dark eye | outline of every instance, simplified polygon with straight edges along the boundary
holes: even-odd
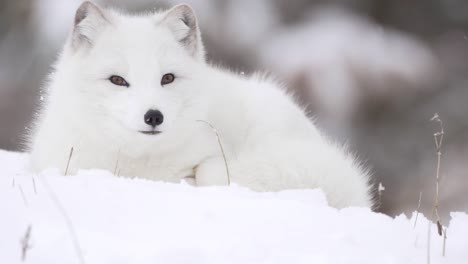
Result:
[[[163,75],[163,76],[161,80],[161,85],[164,85],[172,83],[175,79],[175,76],[171,73],[170,73]]]
[[[123,86],[129,87],[130,86],[129,84],[123,77],[114,75],[109,78],[109,79],[114,85]]]

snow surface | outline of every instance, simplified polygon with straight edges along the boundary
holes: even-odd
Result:
[[[414,217],[409,219],[403,215],[393,218],[362,208],[350,208],[339,210],[327,206],[324,196],[319,190],[298,190],[273,193],[256,193],[238,186],[224,187],[196,188],[185,184],[170,184],[137,179],[119,178],[103,171],[82,171],[78,175],[64,177],[55,169],[36,175],[24,173],[27,155],[0,151],[0,263],[22,263],[22,240],[28,246],[25,263],[80,263],[80,258],[74,246],[72,231],[76,236],[84,263],[293,263],[426,263],[428,222],[423,216],[419,216],[416,228],[413,227]],[[431,263],[468,263],[468,214],[454,212],[447,233],[447,248],[446,257],[442,257],[442,241],[433,225],[431,235]],[[24,238],[30,225],[29,240]],[[71,224],[71,230],[67,223],[68,219]]]

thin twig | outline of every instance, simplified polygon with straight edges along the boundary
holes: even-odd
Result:
[[[68,173],[68,171],[71,159],[73,155],[74,148],[72,147],[71,147],[69,156],[66,167],[64,175],[66,176]]]
[[[64,207],[52,189],[49,185],[47,181],[44,177],[39,177],[39,178],[44,186],[49,196],[60,213],[64,219],[65,222],[71,236],[73,245],[77,256],[79,260],[79,263],[84,264],[85,264],[85,262],[79,242],[78,238],[73,225],[71,219],[68,214]]]
[[[378,203],[379,205],[377,206],[381,207],[382,205],[382,195],[385,190],[385,186],[382,186],[384,185],[380,182],[379,181],[378,190],[378,199],[379,197]]]
[[[228,185],[232,184],[231,183],[230,176],[230,172],[227,160],[223,146],[217,129],[211,124],[209,122],[202,120],[197,120],[198,122],[202,122],[208,125],[212,130],[215,134],[217,138],[219,146],[221,150],[225,165],[227,176]]]
[[[442,254],[445,258],[446,248],[446,243],[447,237],[446,233],[447,229],[446,227],[443,231],[443,236],[444,234],[443,239],[443,252]]]
[[[28,250],[32,248],[31,244],[28,242],[30,242],[32,226],[30,224],[27,228],[27,229],[24,236],[23,237],[20,241],[21,245],[21,253],[22,251],[21,257],[23,263],[26,259],[27,254]]]
[[[35,194],[37,195],[37,190],[34,176],[32,176],[33,189]]]
[[[434,200],[434,204],[432,212],[432,220],[434,220],[434,216],[436,216],[438,231],[439,235],[442,236],[442,227],[440,218],[439,213],[439,192],[440,178],[441,158],[442,154],[441,150],[443,142],[444,134],[444,130],[442,121],[437,113],[436,113],[431,120],[432,121],[438,122],[440,126],[440,131],[435,133],[434,134],[434,138],[436,149],[437,158],[436,179],[436,188],[435,190],[436,192]]]
[[[445,134],[444,130],[443,123],[438,114],[436,112],[430,120],[438,123],[440,127],[440,131],[434,133],[434,139],[436,150],[437,157],[436,178],[436,183],[434,203],[432,210],[431,217],[429,224],[435,220],[436,220],[437,229],[440,236],[442,236],[445,231],[441,223],[439,212],[439,193],[440,177],[441,159],[442,153],[441,149],[443,144],[444,134]],[[430,263],[430,257],[429,253],[430,249],[430,230],[429,228],[428,237],[428,263]],[[443,256],[445,256],[445,242],[444,240],[443,251]]]
[[[18,188],[22,197],[24,203],[26,207],[28,207],[28,203],[22,187],[21,185],[18,185]]]
[[[415,228],[417,223],[418,217],[420,211],[422,196],[422,192],[420,192],[418,206],[417,208],[415,220],[414,224],[414,228]]]
[[[115,164],[113,174],[117,176],[118,176],[117,172],[119,171],[118,167],[119,163],[120,153],[121,150],[119,148],[117,155],[116,163]]]
[[[436,188],[435,190],[436,192],[434,201],[433,214],[435,213],[437,217],[437,221],[439,222],[440,221],[438,209],[439,203],[439,192],[440,176],[441,158],[442,154],[441,149],[443,142],[444,132],[443,125],[442,121],[437,113],[436,113],[432,119],[430,120],[433,121],[438,122],[440,126],[440,131],[435,133],[434,134],[434,138],[436,149],[437,158],[436,179]]]

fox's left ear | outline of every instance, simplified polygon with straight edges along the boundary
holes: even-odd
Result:
[[[174,35],[177,40],[181,43],[194,58],[200,61],[205,61],[205,51],[203,45],[199,28],[196,16],[193,10],[190,6],[185,4],[180,4],[167,11],[163,18],[162,23],[168,26]]]

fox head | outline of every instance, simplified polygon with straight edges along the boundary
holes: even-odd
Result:
[[[198,95],[192,81],[200,64],[204,64],[204,50],[196,17],[192,9],[187,5],[178,5],[167,11],[135,16],[126,15],[110,10],[105,10],[90,2],[85,2],[77,9],[73,29],[57,67],[60,86],[55,89],[64,95],[59,98],[67,98],[68,108],[74,107],[73,111],[95,122],[100,129],[109,130],[109,135],[123,129],[129,133],[136,133],[135,137],[150,137],[155,138],[182,123],[193,122],[199,117],[197,106]]]

